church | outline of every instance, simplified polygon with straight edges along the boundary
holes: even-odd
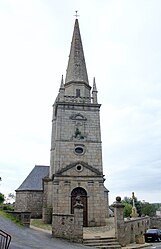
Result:
[[[94,77],[91,88],[89,82],[80,32],[78,20],[76,16],[68,63],[65,80],[62,75],[58,94],[53,105],[51,142],[50,159],[50,166],[36,165],[24,181],[16,191],[15,211],[30,211],[33,217],[41,217],[45,223],[52,223],[52,214],[72,214],[74,211],[74,206],[76,202],[76,197],[80,197],[81,202],[83,205],[83,226],[101,226],[105,225],[105,219],[109,217],[108,191],[104,185],[105,178],[103,174],[101,133],[100,122],[100,105],[97,100],[97,89]]]

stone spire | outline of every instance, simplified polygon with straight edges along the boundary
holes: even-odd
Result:
[[[62,74],[61,82],[59,90],[59,100],[62,101],[64,100],[64,96],[65,92],[64,83],[63,76]]]
[[[62,74],[61,82],[60,89],[64,89],[64,83],[63,76]]]
[[[93,83],[93,87],[92,91],[93,103],[97,103],[97,89],[96,85],[95,78],[94,76]]]
[[[66,75],[65,84],[73,82],[81,82],[87,84],[89,84],[85,60],[83,49],[80,32],[79,27],[78,19],[76,17],[74,29],[71,46],[69,58]]]

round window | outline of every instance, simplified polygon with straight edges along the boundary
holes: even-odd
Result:
[[[75,149],[75,153],[78,154],[83,154],[84,151],[82,147],[76,147]]]
[[[83,166],[79,164],[76,166],[76,170],[79,172],[83,170]]]

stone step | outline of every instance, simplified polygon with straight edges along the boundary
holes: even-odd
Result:
[[[99,243],[89,243],[91,244],[87,243],[84,243],[84,245],[88,246],[86,245],[91,246],[96,246],[109,245],[116,246],[114,245],[119,245],[119,243],[114,242],[116,243],[101,242],[103,243],[99,242],[101,243],[97,242]]]
[[[86,241],[88,242],[84,241],[84,244],[88,245],[86,244],[90,245],[93,244],[91,245],[96,244],[106,244],[104,243],[109,244],[118,244],[118,242],[116,241],[110,241],[107,240],[103,241],[89,241],[91,242]]]
[[[99,247],[95,246],[93,246],[99,249],[121,249],[121,245],[115,246],[117,245],[106,245],[108,246],[104,245],[105,246],[97,246]]]
[[[90,247],[88,246],[95,247],[101,249],[121,249],[121,245],[119,244],[116,245],[115,243],[115,245],[111,244],[95,245],[96,244],[91,245],[87,244],[88,245],[85,244],[83,245]]]
[[[121,247],[121,246],[116,239],[117,238],[111,237],[109,238],[98,238],[88,239],[84,239],[83,244],[86,246],[92,246],[97,248],[106,249],[120,249]]]
[[[86,243],[97,242],[117,242],[116,238],[115,237],[111,237],[105,238],[99,237],[101,238],[94,238],[86,239],[82,240]]]

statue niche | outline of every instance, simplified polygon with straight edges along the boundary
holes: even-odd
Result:
[[[75,131],[75,133],[74,138],[80,140],[84,139],[84,137],[78,127],[77,127]]]

